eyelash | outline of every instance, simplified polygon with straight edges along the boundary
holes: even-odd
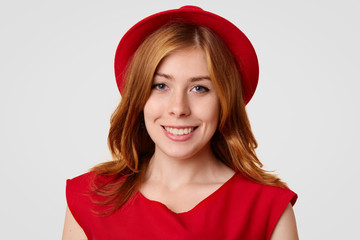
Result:
[[[209,92],[209,88],[205,87],[206,86],[197,85],[195,86],[190,90],[195,90],[195,92],[200,93],[202,93]],[[167,89],[168,88],[166,84],[162,83],[152,84],[152,89],[154,89],[162,91]]]
[[[204,86],[198,85],[196,87],[195,85],[192,89],[196,90],[194,89],[199,88],[203,89],[199,91],[198,89],[196,92],[201,93],[208,92],[209,90],[210,89]]]
[[[163,90],[165,90],[164,87],[167,87],[166,84],[162,83],[157,83],[159,84],[154,84],[152,85],[152,89]],[[160,88],[160,86],[162,87],[164,88]]]

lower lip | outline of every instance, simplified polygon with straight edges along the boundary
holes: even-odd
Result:
[[[163,127],[163,131],[166,136],[170,139],[174,141],[176,141],[180,142],[189,140],[193,135],[193,134],[196,130],[195,128],[191,133],[182,135],[176,135],[172,134],[169,132],[167,132]]]

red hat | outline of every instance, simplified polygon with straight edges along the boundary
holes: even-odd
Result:
[[[233,24],[227,20],[213,13],[205,11],[198,7],[194,6],[185,6],[180,8],[157,13],[142,20],[128,30],[121,40],[117,48],[115,56],[115,74],[118,87],[121,93],[125,85],[124,83],[123,74],[128,63],[131,58],[144,39],[152,33],[163,26],[168,24],[176,19],[177,22],[207,27],[219,36],[226,44],[234,56],[241,76],[244,102],[247,104],[253,96],[258,82],[259,72],[258,60],[254,49],[251,43],[245,35]]]

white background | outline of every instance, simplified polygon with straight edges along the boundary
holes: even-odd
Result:
[[[247,106],[254,133],[259,143],[258,154],[267,169],[276,171],[300,197],[295,208],[300,239],[354,239],[358,236],[360,210],[358,181],[359,165],[359,103],[360,9],[358,1],[307,0],[299,1],[280,0],[218,1],[98,1],[92,0],[32,1],[14,1],[0,2],[0,164],[0,182],[1,186],[0,209],[0,239],[61,239],[65,208],[65,180],[81,174],[97,163],[111,159],[107,147],[107,136],[110,115],[120,99],[113,73],[113,57],[118,42],[127,29],[141,19],[156,12],[179,7],[188,4],[196,5],[225,17],[242,29],[251,40],[258,54],[261,72],[258,88],[253,99]]]

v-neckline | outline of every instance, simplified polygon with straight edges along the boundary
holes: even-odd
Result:
[[[152,200],[143,195],[139,190],[136,195],[140,196],[140,198],[150,204],[155,204],[160,206],[164,208],[168,211],[172,213],[172,214],[181,215],[189,214],[195,211],[203,205],[208,201],[216,196],[220,192],[228,185],[230,184],[238,173],[239,172],[235,172],[231,177],[215,190],[207,196],[201,200],[190,209],[188,211],[180,212],[175,212],[169,208],[168,207],[167,205],[161,202],[156,200]]]

